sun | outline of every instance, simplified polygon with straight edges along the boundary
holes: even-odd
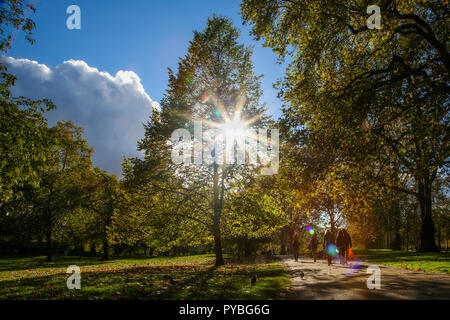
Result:
[[[238,95],[235,107],[233,108],[226,108],[220,99],[217,98],[214,94],[202,95],[202,101],[207,101],[214,106],[214,114],[222,118],[221,122],[202,119],[209,127],[218,129],[219,133],[216,137],[217,142],[218,141],[226,140],[227,145],[237,143],[240,147],[244,147],[245,143],[245,140],[252,139],[256,139],[255,134],[248,130],[250,126],[260,119],[261,119],[261,114],[256,114],[249,118],[241,116],[247,100],[247,97],[244,90]],[[251,135],[250,137],[246,135]]]
[[[242,119],[234,117],[236,118],[232,119],[229,119],[219,126],[219,128],[226,139],[232,140],[241,138],[245,137],[248,124],[244,121]]]

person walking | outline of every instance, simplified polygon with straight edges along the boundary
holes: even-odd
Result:
[[[298,261],[299,253],[299,235],[296,231],[293,236],[292,247],[295,261]]]
[[[317,256],[317,252],[318,242],[317,235],[314,233],[311,238],[310,241],[309,247],[310,247],[314,261],[315,262],[316,262]]]
[[[352,242],[351,237],[348,231],[344,228],[343,231],[345,235],[347,244],[346,255],[346,260],[350,259],[349,258],[349,254],[350,250],[352,247]]]
[[[352,245],[351,242],[351,238],[349,234],[345,228],[341,228],[338,232],[336,239],[336,244],[338,248],[339,251],[340,261],[341,264],[347,264],[348,252]]]
[[[328,265],[330,266],[332,263],[333,256],[330,254],[333,249],[335,245],[335,238],[333,233],[329,227],[325,232],[324,237],[323,243],[324,251],[325,251],[327,255]]]

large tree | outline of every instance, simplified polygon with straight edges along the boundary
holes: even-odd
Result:
[[[92,165],[91,156],[93,150],[82,136],[83,128],[75,126],[71,121],[64,121],[49,129],[49,137],[47,140],[48,147],[51,151],[51,155],[46,160],[46,166],[39,171],[40,182],[38,186],[30,186],[25,189],[26,199],[31,205],[34,212],[38,213],[40,217],[41,227],[45,234],[47,249],[47,261],[52,261],[53,253],[52,241],[55,230],[60,222],[61,217],[66,213],[80,207],[81,202],[80,186],[74,183],[85,171],[90,170]]]
[[[65,215],[66,223],[64,232],[70,234],[67,238],[73,243],[91,243],[91,248],[95,248],[98,243],[102,243],[102,260],[108,260],[110,254],[108,237],[109,227],[111,226],[113,213],[118,206],[119,199],[119,182],[116,176],[108,174],[107,172],[98,168],[80,167],[76,174],[72,175],[69,182],[72,187],[72,201],[76,207]]]
[[[13,75],[8,74],[6,69],[0,62],[0,194],[0,210],[5,211],[7,202],[20,194],[17,189],[26,184],[31,183],[37,185],[39,178],[37,173],[39,168],[43,166],[49,151],[46,147],[47,131],[47,122],[43,116],[44,112],[54,108],[53,104],[48,99],[34,100],[23,97],[14,97],[10,90],[14,86],[16,79]],[[15,0],[7,0],[0,3],[0,53],[6,53],[14,39],[14,35],[18,30],[23,31],[28,41],[34,42],[30,35],[35,27],[34,23],[28,16],[28,11],[32,12],[36,11],[31,1]]]
[[[265,109],[261,106],[259,101],[261,94],[259,79],[254,73],[251,59],[252,49],[238,43],[238,32],[227,18],[213,16],[208,19],[206,28],[201,32],[194,32],[194,37],[189,46],[187,55],[179,61],[177,74],[169,69],[169,87],[165,96],[161,103],[161,111],[154,111],[151,120],[146,126],[145,138],[139,142],[139,149],[145,152],[145,160],[131,159],[131,168],[124,168],[126,181],[139,180],[141,185],[147,185],[154,194],[158,193],[169,201],[162,213],[167,221],[166,232],[173,226],[173,230],[179,230],[179,226],[187,223],[194,232],[200,226],[213,237],[217,266],[224,263],[222,255],[222,215],[226,199],[232,189],[233,181],[251,176],[253,171],[251,166],[232,164],[213,160],[220,157],[219,152],[213,148],[207,149],[221,136],[239,138],[246,126],[261,126],[266,122]],[[207,150],[201,155],[202,163],[186,164],[176,164],[171,160],[172,146],[170,139],[173,132],[177,129],[186,129],[193,133],[195,120],[203,122],[203,130],[216,129],[210,136],[203,135],[203,150]],[[231,150],[239,147],[234,141]],[[232,133],[225,133],[225,129],[231,129]],[[191,153],[187,152],[187,157],[191,160]]]
[[[394,185],[384,185],[391,189],[415,196],[419,202],[422,221],[421,234],[421,251],[437,251],[434,236],[435,231],[432,215],[432,184],[438,174],[448,170],[449,159],[448,88],[450,62],[447,45],[448,33],[448,7],[444,1],[381,1],[377,4],[381,10],[381,30],[369,29],[367,9],[372,3],[368,1],[286,0],[245,0],[242,5],[242,13],[245,21],[253,26],[253,33],[257,39],[263,38],[266,45],[274,49],[282,59],[288,56],[292,61],[287,69],[285,79],[279,83],[280,95],[285,102],[284,116],[288,124],[298,132],[298,142],[323,153],[319,160],[326,158],[325,164],[343,163],[366,172],[369,166],[373,178],[395,169],[398,176],[408,175],[416,181],[405,189]]]

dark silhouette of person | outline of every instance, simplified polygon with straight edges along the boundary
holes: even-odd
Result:
[[[309,244],[312,254],[314,261],[315,262],[316,262],[317,256],[317,252],[318,242],[317,235],[314,233],[311,238],[310,240],[310,244]]]
[[[334,233],[330,230],[332,229],[328,229],[325,231],[323,243],[324,249],[327,255],[328,265],[331,265],[333,257],[328,249],[329,245],[334,245],[335,243],[335,238]]]
[[[353,248],[352,247],[352,242],[351,237],[347,230],[345,229],[343,229],[345,234],[347,238],[348,247],[346,251],[346,259],[348,259],[349,252],[349,249]]]
[[[339,250],[339,252],[340,260],[341,264],[347,264],[348,253],[350,248],[352,247],[351,238],[349,234],[345,228],[341,228],[338,232],[336,239],[336,244]]]
[[[295,231],[293,238],[292,247],[295,261],[298,261],[299,253],[299,234],[296,232]]]

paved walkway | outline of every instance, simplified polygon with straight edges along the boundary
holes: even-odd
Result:
[[[282,260],[287,269],[292,282],[291,292],[283,296],[284,299],[321,299],[332,300],[355,299],[359,300],[364,299],[443,299],[450,300],[450,276],[445,274],[421,272],[417,272],[389,266],[379,265],[381,276],[381,289],[368,290],[367,281],[371,274],[367,273],[368,264],[351,262],[346,266],[335,264],[328,266],[326,260],[318,260],[315,264],[310,257],[300,257],[298,263],[291,257],[282,256]],[[300,277],[303,271],[304,277]]]

